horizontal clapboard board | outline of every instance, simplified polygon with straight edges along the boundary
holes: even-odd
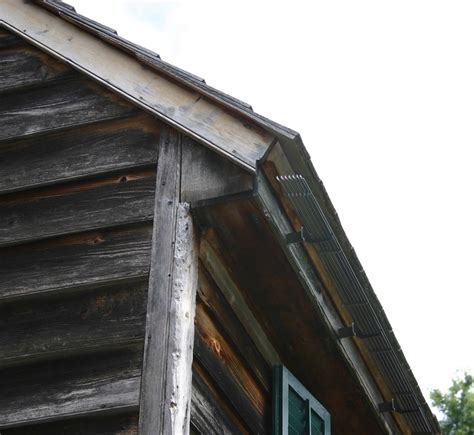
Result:
[[[0,249],[0,301],[18,297],[97,286],[127,281],[148,276],[150,265],[151,241],[152,224],[83,233]]]
[[[0,305],[0,367],[45,359],[53,359],[64,356],[126,346],[143,344],[146,312],[146,297],[148,286],[147,279],[136,282],[110,287],[95,289],[43,299],[19,301]]]
[[[10,93],[3,96],[0,101],[0,140],[8,140],[40,134],[116,118],[129,116],[138,111],[134,106],[121,100],[112,94],[102,91],[99,86],[81,77],[44,87],[26,90],[22,92]]]
[[[21,140],[14,140],[0,144],[0,193],[4,193],[35,188],[50,184],[55,184],[117,171],[149,166],[156,167],[160,125],[148,116],[136,116],[129,119],[111,121],[80,128],[76,127],[65,131]]]
[[[38,239],[137,222],[149,221],[153,219],[155,185],[155,171],[146,172],[127,172],[113,177],[90,180],[79,183],[73,183],[40,190],[30,191],[20,194],[7,195],[0,199],[0,222],[7,224],[0,227],[0,246],[26,242]]]
[[[13,426],[38,423],[73,417],[80,415],[137,409],[141,372],[142,350],[138,348],[134,350],[125,350],[103,354],[94,354],[49,362],[39,363],[32,366],[24,366],[0,370],[0,429]]]

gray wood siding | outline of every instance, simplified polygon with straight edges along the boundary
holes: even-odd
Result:
[[[55,433],[86,434],[137,434],[139,398],[142,366],[157,164],[161,124],[143,112],[14,36],[0,29],[0,218],[0,429],[3,434]]]
[[[3,435],[104,435],[138,435],[138,416],[133,412],[126,413],[80,418],[76,418],[49,423],[37,424],[25,427],[21,427],[8,429],[2,431]]]
[[[0,245],[0,429],[3,435],[30,434],[105,434],[136,435],[139,430],[139,414],[149,281],[153,230],[164,239],[172,229],[164,220],[153,223],[157,179],[161,187],[172,181],[168,172],[157,170],[160,136],[164,129],[160,122],[14,36],[0,29]],[[248,331],[246,305],[237,306],[229,302],[226,284],[206,262],[210,255],[203,247],[200,256],[191,406],[192,433],[212,434],[271,433],[271,367],[265,350]],[[181,201],[197,202],[252,191],[252,176],[185,137],[180,178],[172,189],[181,193]],[[157,324],[164,319],[165,307],[156,302]],[[161,201],[178,201],[177,197],[162,197]],[[147,382],[157,382],[154,376],[147,376]]]
[[[68,130],[43,136],[5,142],[1,143],[0,150],[0,185],[0,193],[36,188],[52,184],[65,183],[82,178],[87,178],[124,170],[127,171],[156,165],[158,150],[157,144],[158,134],[155,121],[146,116],[133,116],[129,118],[100,123],[81,128],[72,128]]]

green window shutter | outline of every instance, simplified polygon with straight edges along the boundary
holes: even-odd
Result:
[[[326,410],[309,392],[284,366],[275,366],[273,378],[273,435],[330,435],[330,415]]]

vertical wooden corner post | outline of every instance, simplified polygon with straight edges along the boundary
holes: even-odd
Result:
[[[194,330],[195,299],[197,284],[197,248],[188,204],[180,203],[181,158],[181,135],[172,129],[164,129],[161,135],[158,161],[152,249],[146,320],[146,331],[140,401],[140,415],[139,426],[141,435],[174,434],[189,434]]]

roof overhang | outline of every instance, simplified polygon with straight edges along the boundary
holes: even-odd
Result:
[[[56,58],[68,64],[189,136],[251,172],[256,171],[256,162],[262,158],[275,140],[276,135],[251,120],[249,109],[244,110],[241,104],[232,103],[197,80],[162,62],[159,57],[136,46],[134,52],[129,46],[120,50],[110,42],[121,40],[109,30],[91,25],[89,20],[79,24],[78,15],[71,12],[69,7],[51,2],[37,2],[54,9],[58,15],[53,14],[36,4],[14,0],[1,0],[0,24]],[[100,38],[92,33],[100,33]]]
[[[309,243],[287,245],[285,235],[301,228],[301,222],[276,182],[276,176],[298,174],[304,177],[341,248],[342,254],[354,275],[361,282],[375,320],[383,327],[395,356],[388,363],[407,380],[418,407],[409,414],[393,413],[394,418],[399,428],[418,427],[417,431],[431,433],[439,431],[437,423],[423,397],[396,340],[381,307],[343,230],[334,208],[312,164],[309,156],[298,134],[253,112],[249,106],[207,85],[200,79],[162,61],[158,55],[122,39],[112,30],[75,13],[74,9],[60,2],[44,0],[30,2],[14,0],[0,0],[1,11],[0,24],[56,58],[68,64],[207,147],[213,150],[256,176],[256,195],[261,206],[272,225],[281,246],[300,278],[315,309],[320,312],[338,344],[341,353],[353,368],[370,401],[378,413],[378,405],[406,393],[387,380],[387,369],[368,347],[356,338],[340,339],[336,337],[337,331],[354,321],[353,316],[341,300],[341,290],[328,271],[318,247]],[[320,276],[329,294],[327,298],[316,290],[312,277],[315,273]],[[387,428],[394,428],[393,415],[384,413],[379,415]]]

